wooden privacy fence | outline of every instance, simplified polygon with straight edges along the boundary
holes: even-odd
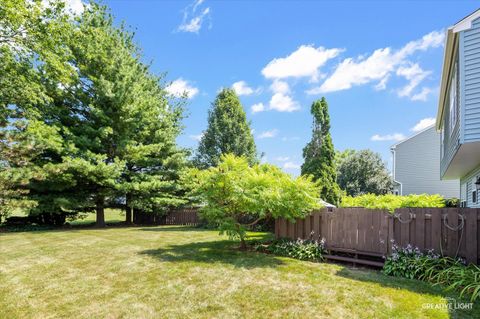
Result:
[[[304,219],[297,219],[295,223],[282,219],[277,219],[275,223],[275,232],[276,238],[307,239],[325,239],[326,248],[330,251],[342,252],[372,256],[386,256],[392,253],[392,242],[402,247],[409,244],[422,250],[432,249],[436,252],[451,257],[459,256],[470,262],[478,264],[480,253],[480,235],[479,231],[480,209],[460,208],[406,208],[398,209],[392,214],[385,210],[380,210],[360,208],[336,208],[329,212],[325,209],[315,211]]]
[[[174,209],[170,211],[166,214],[154,213],[150,213],[139,211],[135,211],[133,217],[133,222],[136,224],[161,225],[183,225],[194,226],[199,225],[198,208],[194,207],[187,208]]]

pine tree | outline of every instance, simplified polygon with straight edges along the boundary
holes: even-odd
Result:
[[[311,113],[313,117],[312,139],[303,150],[304,163],[301,167],[301,175],[312,175],[315,181],[319,183],[321,187],[320,197],[324,200],[328,202],[336,205],[340,202],[341,192],[336,181],[335,152],[330,132],[330,119],[326,100],[323,96],[322,99],[314,102],[311,107]]]
[[[256,147],[245,112],[235,91],[231,89],[223,89],[217,96],[208,115],[208,127],[201,138],[196,156],[194,161],[197,166],[201,168],[206,168],[216,166],[219,162],[222,154],[232,154],[238,156],[245,156],[251,165],[258,161]]]
[[[43,63],[37,65],[33,58],[43,58],[43,54],[28,55],[17,63],[10,58],[1,60],[0,68],[12,71],[8,74],[13,80],[18,70],[32,74],[35,86],[24,92],[18,89],[18,95],[10,94],[16,87],[0,88],[0,102],[3,107],[0,122],[4,129],[0,133],[0,150],[9,150],[0,155],[0,180],[22,169],[25,178],[18,178],[16,185],[0,188],[0,202],[13,199],[13,195],[24,195],[37,204],[29,210],[33,215],[74,213],[81,211],[97,211],[97,226],[105,226],[104,209],[110,205],[126,204],[129,208],[139,207],[145,210],[153,210],[183,203],[182,190],[177,186],[178,172],[185,162],[185,151],[177,147],[175,140],[181,130],[182,103],[168,100],[159,78],[151,74],[148,67],[141,62],[140,49],[133,43],[133,35],[122,26],[115,27],[112,18],[103,6],[91,2],[89,9],[74,20],[70,20],[62,31],[61,50],[67,52],[68,60],[59,65],[66,65],[64,72],[57,72],[59,62],[51,52],[46,51]],[[5,156],[13,152],[28,155],[28,165],[19,166],[13,159],[21,157]],[[44,48],[33,45],[32,52]],[[26,152],[16,149],[24,144]],[[49,37],[56,39],[57,34],[53,33]],[[11,50],[3,50],[12,56]],[[18,193],[11,192],[16,186]]]

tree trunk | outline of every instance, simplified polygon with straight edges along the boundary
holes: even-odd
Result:
[[[132,224],[132,215],[131,198],[131,194],[127,194],[126,197],[126,218],[125,223],[128,224]]]
[[[240,250],[246,250],[247,248],[247,246],[245,240],[243,236],[241,236],[240,239],[241,243],[240,241]]]
[[[96,202],[96,226],[99,227],[105,227],[105,223],[104,206],[104,197],[102,196],[98,196]]]

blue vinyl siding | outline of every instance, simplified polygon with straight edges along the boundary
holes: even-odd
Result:
[[[460,78],[464,88],[461,92],[462,126],[461,141],[463,143],[480,141],[480,19],[475,19],[472,24],[472,28],[461,32],[460,39],[460,47],[461,57],[460,61],[461,73]]]
[[[467,204],[467,207],[476,208],[480,208],[480,199],[478,195],[477,193],[477,202],[473,204],[472,197],[472,191],[475,189],[474,180],[477,176],[480,176],[480,164],[478,167],[462,178],[460,182],[461,186],[461,200],[466,200]]]
[[[461,114],[457,114],[456,118],[456,122],[452,125],[450,125],[450,95],[445,100],[443,123],[444,133],[442,149],[443,148],[440,165],[440,176],[443,176],[449,165],[455,155],[457,151],[460,146],[462,136],[461,135],[461,125],[460,125],[463,121],[461,117]],[[459,59],[458,56],[461,56],[461,50],[459,50],[459,53],[456,60],[458,64],[458,70],[457,75],[460,79],[459,84],[457,90],[460,102],[461,104],[462,98],[462,58]],[[450,90],[450,88],[453,70],[453,66],[452,66],[448,87],[448,93]],[[449,128],[452,127],[452,130]]]

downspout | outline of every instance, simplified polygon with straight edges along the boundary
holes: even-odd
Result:
[[[403,195],[403,187],[402,183],[396,180],[395,177],[396,160],[395,151],[395,146],[393,146],[392,148],[391,146],[392,158],[393,156],[392,165],[393,165],[392,172],[393,179],[394,183],[396,183],[400,185],[400,194],[398,195]]]

